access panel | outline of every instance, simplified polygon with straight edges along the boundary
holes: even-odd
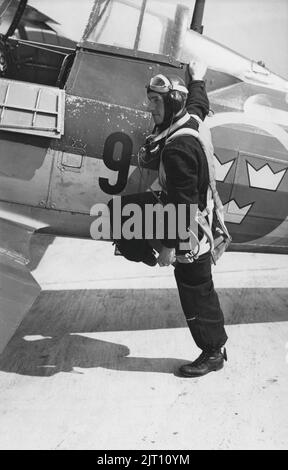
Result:
[[[4,79],[0,79],[0,130],[15,132],[60,139],[64,132],[65,91],[54,87]]]

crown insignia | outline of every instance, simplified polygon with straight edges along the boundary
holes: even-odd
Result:
[[[249,177],[250,187],[256,188],[273,191],[277,190],[285,174],[287,169],[285,169],[275,173],[267,163],[261,169],[257,170],[249,163],[247,162],[248,173]]]
[[[234,161],[234,159],[223,164],[220,162],[216,155],[214,155],[214,163],[216,175],[216,180],[222,182],[225,180],[230,170],[233,165]]]
[[[225,221],[226,222],[237,224],[241,224],[241,223],[248,213],[253,204],[253,203],[250,204],[246,206],[244,206],[240,208],[235,200],[233,199],[224,205]]]

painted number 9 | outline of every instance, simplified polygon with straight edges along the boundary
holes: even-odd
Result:
[[[103,160],[107,168],[118,173],[117,182],[113,185],[110,184],[108,179],[100,177],[99,180],[99,185],[102,191],[108,194],[114,195],[119,193],[125,189],[127,182],[132,153],[133,145],[131,138],[127,135],[121,132],[117,132],[110,135],[105,142],[103,154]]]

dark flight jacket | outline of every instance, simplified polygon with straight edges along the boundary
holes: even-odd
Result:
[[[197,204],[202,211],[206,206],[206,199],[209,182],[209,172],[206,157],[198,138],[191,136],[178,136],[166,145],[162,153],[162,159],[166,175],[166,188],[165,203],[172,203],[177,207],[178,204],[187,204],[187,217],[189,212],[190,204]],[[189,88],[189,94],[186,106],[187,111],[191,114],[195,114],[203,120],[209,112],[209,102],[203,81],[195,81],[190,83]],[[192,116],[189,121],[180,128],[190,128],[198,131],[198,122]],[[167,247],[172,248],[176,248],[179,242],[178,239],[166,239],[161,242]],[[197,234],[202,239],[202,233]]]

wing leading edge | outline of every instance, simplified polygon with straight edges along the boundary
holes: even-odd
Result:
[[[0,238],[0,354],[1,354],[17,329],[23,319],[40,293],[41,289],[39,285],[33,277],[26,265],[28,261],[23,255],[26,250],[12,249],[9,245],[9,237],[12,241],[15,248],[15,240],[23,236],[23,227],[8,223],[2,219],[0,220],[2,240]],[[27,233],[26,241],[28,242],[32,233]]]

